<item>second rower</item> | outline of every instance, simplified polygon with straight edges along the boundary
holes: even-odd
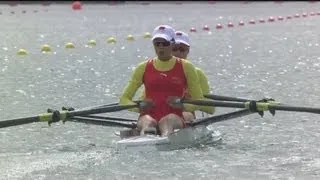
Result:
[[[173,44],[173,48],[172,52],[173,56],[181,58],[188,60],[187,57],[190,51],[190,40],[188,34],[182,31],[176,31],[175,34],[175,43]],[[196,66],[196,71],[198,76],[201,89],[203,94],[205,95],[210,93],[210,88],[208,80],[204,72],[201,68],[197,67]],[[190,112],[184,111],[186,112],[183,112],[184,119],[187,121],[191,121],[196,118],[195,116],[195,112]],[[188,90],[186,90],[186,96],[184,97],[190,97],[189,93],[188,95]],[[214,112],[210,111],[204,111],[207,113],[211,114]]]

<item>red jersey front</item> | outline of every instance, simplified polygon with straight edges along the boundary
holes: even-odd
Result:
[[[186,77],[184,73],[182,62],[181,60],[177,58],[174,66],[171,70],[167,71],[159,71],[154,68],[153,63],[154,60],[149,60],[146,66],[143,78],[143,82],[145,87],[145,98],[153,100],[153,106],[149,109],[141,113],[141,115],[149,114],[153,118],[158,121],[165,116],[171,113],[175,114],[179,116],[183,119],[183,115],[182,114],[183,110],[170,107],[166,101],[169,96],[183,97],[186,89],[187,85]]]

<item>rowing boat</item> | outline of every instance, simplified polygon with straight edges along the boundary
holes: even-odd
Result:
[[[199,145],[204,144],[214,143],[222,140],[221,133],[218,131],[212,129],[208,126],[199,126],[195,127],[190,127],[182,129],[177,130],[173,133],[166,137],[162,137],[158,135],[153,135],[147,134],[142,136],[138,135],[134,135],[129,137],[121,137],[121,131],[114,133],[122,139],[115,142],[117,148],[123,148],[144,147],[148,146],[148,150],[151,147],[158,149],[165,146],[166,148],[173,147],[186,147]]]

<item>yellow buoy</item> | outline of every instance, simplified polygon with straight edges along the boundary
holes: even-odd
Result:
[[[89,46],[96,46],[96,41],[94,40],[89,40],[88,43]]]
[[[44,44],[41,48],[41,52],[50,52],[51,50],[51,48],[48,44]]]
[[[113,37],[109,37],[107,41],[107,43],[116,43],[116,39]]]
[[[19,49],[17,53],[19,55],[27,55],[27,51],[24,49]]]
[[[144,34],[144,38],[151,38],[151,34],[149,32],[145,32]]]
[[[70,49],[71,48],[75,48],[74,44],[70,42],[69,42],[65,44],[65,48]]]
[[[133,34],[132,36],[131,34],[127,36],[127,40],[129,41],[133,41],[134,39]]]

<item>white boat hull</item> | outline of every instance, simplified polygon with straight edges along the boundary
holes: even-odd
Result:
[[[178,130],[171,134],[167,137],[162,137],[154,135],[136,136],[125,138],[120,140],[116,142],[116,146],[119,148],[142,147],[150,146],[158,148],[166,146],[166,147],[170,146],[171,147],[184,147],[195,146],[195,145],[212,143],[222,140],[220,132],[216,131],[213,130],[205,126],[199,126],[197,127],[192,127]]]

